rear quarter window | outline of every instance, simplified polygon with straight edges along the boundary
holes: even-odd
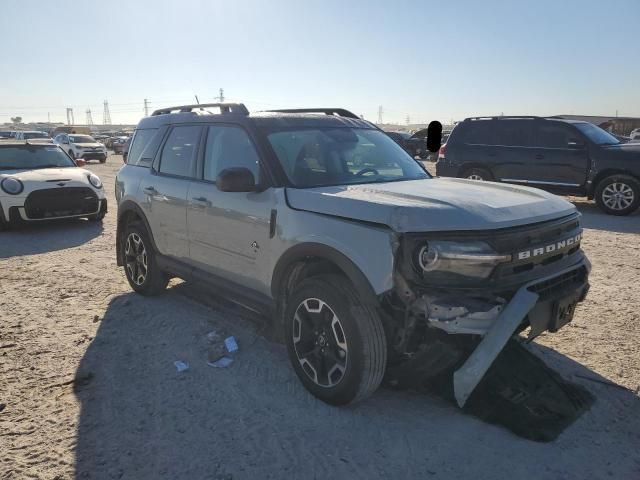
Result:
[[[160,141],[157,128],[152,129],[146,129],[136,130],[128,153],[127,164],[149,168],[151,165]]]

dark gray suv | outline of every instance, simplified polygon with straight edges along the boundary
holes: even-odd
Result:
[[[134,134],[126,163],[116,177],[116,197],[118,205],[117,257],[133,290],[145,295],[160,294],[173,276],[209,285],[212,291],[268,314],[286,342],[293,368],[306,388],[317,397],[331,404],[346,404],[366,397],[378,388],[387,366],[420,356],[434,376],[452,363],[438,360],[443,348],[449,349],[448,360],[467,359],[453,377],[456,399],[462,405],[510,337],[530,326],[530,339],[545,331],[555,331],[571,321],[576,305],[587,295],[590,264],[580,248],[582,229],[574,206],[560,198],[536,189],[462,180],[432,178],[422,166],[376,126],[343,109],[312,109],[249,113],[242,103],[180,106],[159,110],[141,121]]]

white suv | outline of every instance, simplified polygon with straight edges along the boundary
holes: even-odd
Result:
[[[60,146],[73,159],[81,159],[88,160],[97,159],[102,163],[106,163],[107,154],[107,150],[105,146],[97,141],[89,135],[61,133],[54,138],[54,142]]]

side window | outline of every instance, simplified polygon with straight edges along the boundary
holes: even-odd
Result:
[[[198,144],[201,131],[201,126],[178,126],[173,128],[164,146],[160,160],[159,171],[166,174],[187,177],[191,177],[193,174]]]
[[[210,126],[207,135],[204,158],[204,169],[203,176],[204,180],[215,181],[219,173],[224,169],[232,167],[244,167],[249,169],[253,174],[258,184],[260,177],[259,157],[257,152],[247,133],[241,127],[223,126]]]
[[[463,136],[464,142],[468,144],[487,145],[496,145],[496,135],[497,121],[491,120],[474,120],[469,122],[465,129],[466,130]]]
[[[568,148],[568,144],[571,138],[574,142],[578,135],[574,134],[567,128],[562,125],[555,124],[550,121],[538,126],[537,133],[537,145],[544,148]]]
[[[499,120],[498,123],[500,126],[498,130],[498,144],[506,146],[526,147],[530,147],[534,146],[534,133],[533,122],[530,120]]]
[[[139,166],[150,167],[153,159],[153,155],[142,155],[147,148],[158,131],[158,129],[144,129],[142,130],[136,130],[135,134],[132,140],[129,150],[127,161],[128,164]]]

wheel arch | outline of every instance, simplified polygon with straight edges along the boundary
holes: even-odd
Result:
[[[496,178],[491,168],[485,164],[478,162],[473,162],[466,162],[459,167],[457,175],[458,177],[462,178],[465,173],[469,170],[476,168],[477,169],[481,169],[487,171],[490,175],[492,180]]]
[[[590,187],[587,193],[589,199],[593,199],[595,195],[595,192],[600,182],[606,178],[613,175],[624,175],[629,176],[633,178],[640,183],[640,178],[632,173],[628,171],[622,169],[616,168],[608,168],[598,172],[593,179]]]
[[[123,241],[122,236],[126,224],[132,221],[141,221],[144,225],[151,241],[153,250],[158,252],[149,223],[141,207],[132,201],[126,200],[118,208],[118,214],[116,236],[116,247],[117,265],[122,267],[123,263],[122,253]]]
[[[323,273],[338,273],[343,275],[351,281],[363,302],[377,304],[377,297],[373,287],[359,267],[345,255],[333,247],[318,243],[307,242],[296,245],[287,250],[279,259],[272,274],[271,289],[272,295],[279,306],[283,306],[282,300],[286,298],[295,284],[305,278]]]

